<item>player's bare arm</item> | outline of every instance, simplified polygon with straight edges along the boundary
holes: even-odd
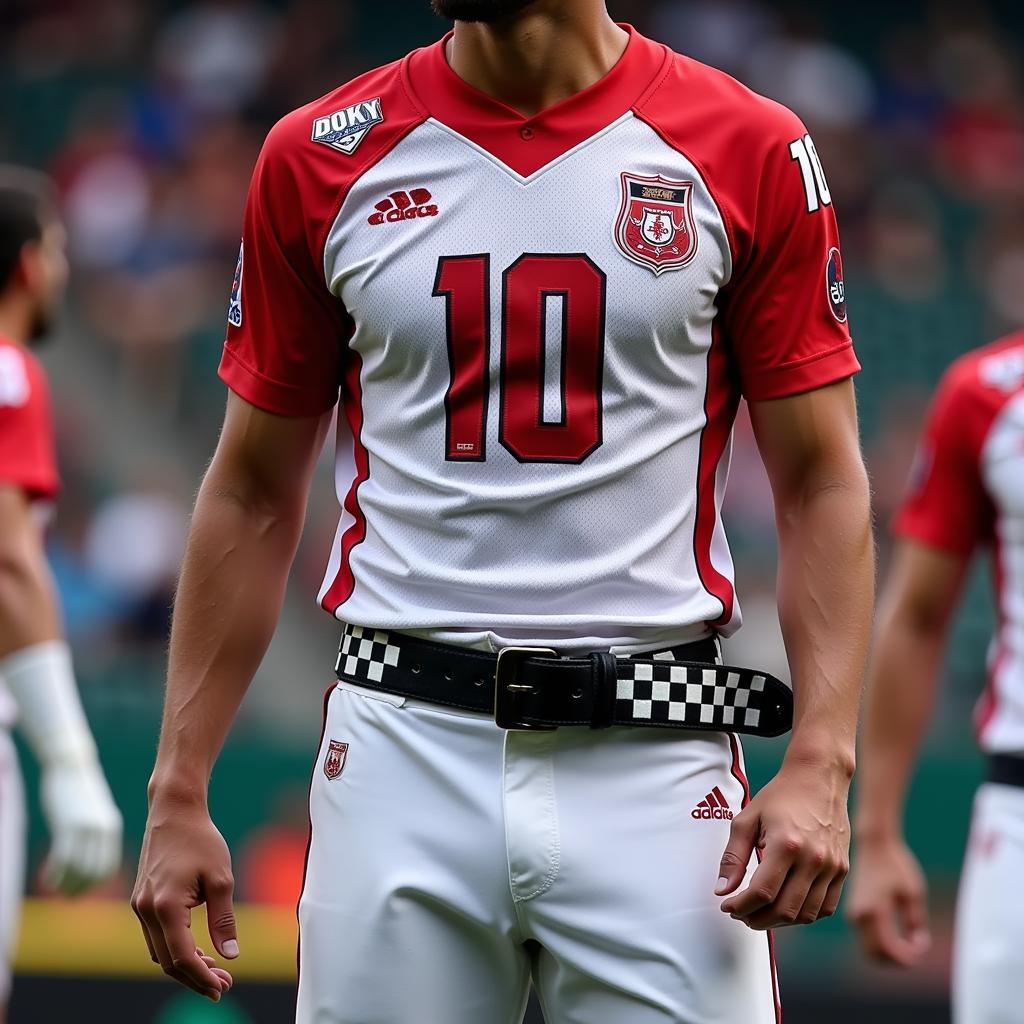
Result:
[[[763,849],[763,860],[745,889],[722,903],[722,910],[758,929],[812,921],[835,912],[848,866],[849,828],[846,798],[854,768],[856,723],[870,631],[874,565],[869,489],[859,444],[852,384],[843,382],[812,392],[781,400],[751,403],[752,422],[774,493],[780,553],[778,581],[779,614],[793,678],[795,707],[793,731],[780,772],[734,820],[729,845],[722,861],[722,893],[733,893],[740,884],[753,848]]]
[[[929,946],[926,884],[922,870],[904,838],[903,815],[911,773],[936,700],[940,661],[951,618],[967,572],[968,558],[906,539],[898,543],[880,602],[877,635],[868,678],[854,826],[857,854],[846,911],[866,952],[875,959],[909,966],[919,960]]]
[[[132,904],[140,920],[150,954],[171,977],[216,1001],[231,985],[231,976],[198,948],[189,923],[190,909],[206,902],[213,948],[228,960],[239,954],[232,905],[233,882],[229,850],[211,819],[206,798],[209,777],[231,723],[273,634],[303,523],[310,480],[330,417],[289,419],[262,412],[232,394],[218,447],[199,491],[175,606],[164,717],[157,759],[149,787],[150,812]]]
[[[61,626],[53,586],[45,556],[42,534],[28,496],[22,488],[0,485],[0,659],[28,646],[61,639]]]

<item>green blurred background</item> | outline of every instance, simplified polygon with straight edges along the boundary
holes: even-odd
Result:
[[[144,823],[145,785],[154,750],[170,597],[192,494],[214,443],[225,396],[215,374],[247,183],[262,137],[275,118],[365,69],[437,38],[444,29],[424,0],[191,0],[4,0],[0,5],[0,159],[46,168],[59,184],[71,237],[76,280],[61,336],[43,353],[54,379],[65,490],[50,545],[86,703],[126,826],[126,874],[104,893],[122,912]],[[865,443],[883,527],[901,493],[926,398],[945,366],[958,354],[1024,322],[1024,20],[1019,3],[863,3],[852,6],[742,0],[618,0],[615,15],[793,107],[809,125],[829,176],[843,238],[850,320],[864,368],[858,388]],[[240,1024],[289,1019],[289,921],[305,839],[305,790],[336,631],[312,601],[336,524],[330,467],[321,468],[282,626],[216,772],[210,804],[233,848],[241,900],[279,910],[280,939],[223,1007],[210,1008],[153,980],[141,941],[128,954],[49,960],[42,916],[29,912],[12,1021],[47,1021],[73,1007],[77,1020]],[[982,684],[991,613],[985,567],[978,566],[944,674],[944,697],[915,786],[908,830],[932,880],[937,942],[925,967],[907,975],[868,970],[840,918],[779,936],[780,968],[790,1021],[861,1019],[870,1010],[878,1021],[944,1020],[951,908],[972,793],[981,769],[970,731],[971,706]],[[732,658],[785,671],[772,592],[774,545],[770,495],[742,419],[726,517],[737,555],[747,625],[733,644]],[[752,778],[763,782],[778,760],[778,745],[749,743]],[[30,843],[33,866],[45,854],[45,836],[34,813]],[[90,943],[70,926],[61,943]],[[115,915],[125,943],[132,922]],[[29,889],[43,900],[34,870]]]

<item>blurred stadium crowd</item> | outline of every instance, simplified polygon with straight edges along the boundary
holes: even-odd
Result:
[[[436,37],[444,28],[430,13],[428,0],[390,0],[386,9],[367,0],[164,0],[5,0],[0,9],[0,159],[46,168],[58,182],[70,233],[75,285],[62,339],[46,355],[56,380],[65,492],[52,540],[52,553],[89,706],[101,737],[124,722],[124,708],[139,706],[155,716],[170,596],[194,483],[215,439],[225,394],[215,375],[247,182],[263,136],[275,118],[359,72]],[[958,354],[1024,321],[1024,81],[1019,46],[1024,18],[1013,4],[918,2],[845,6],[740,0],[619,0],[612,12],[694,57],[718,66],[795,109],[809,125],[828,174],[842,232],[851,324],[863,364],[858,394],[881,523],[903,488],[925,399],[945,365]],[[745,429],[741,425],[728,517],[746,582],[746,648],[777,649],[772,590],[774,539],[770,496]],[[983,588],[976,588],[952,665],[947,729],[957,743],[967,743],[966,713],[983,671],[986,612]],[[324,637],[310,599],[335,522],[328,474],[323,475],[297,574],[296,600],[304,609],[287,628]],[[290,857],[303,832],[289,809],[253,843],[266,857],[251,872],[249,897],[291,899],[293,893],[271,895],[274,857]],[[257,709],[251,728],[269,734],[289,709],[291,680]],[[276,798],[272,787],[260,797],[263,817],[273,818]],[[138,804],[144,775],[129,780]],[[129,835],[142,818],[128,807]]]

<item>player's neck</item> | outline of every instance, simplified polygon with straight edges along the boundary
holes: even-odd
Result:
[[[452,69],[465,81],[529,117],[583,90],[602,78],[622,56],[629,35],[612,21],[603,5],[562,0],[558,3],[540,3],[505,24],[457,23],[446,53]]]
[[[16,295],[0,296],[0,336],[26,347],[30,333],[32,316],[29,304],[21,301]]]

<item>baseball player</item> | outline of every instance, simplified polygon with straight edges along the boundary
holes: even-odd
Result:
[[[73,895],[113,873],[120,862],[122,823],[107,786],[76,689],[70,652],[63,636],[57,600],[45,558],[43,536],[46,508],[59,491],[46,375],[29,348],[48,333],[67,279],[64,233],[45,181],[26,171],[0,167],[0,1023],[4,1020],[24,877],[25,812],[17,754],[8,732],[17,722],[42,768],[40,798],[53,840],[46,870],[49,883]]]
[[[152,956],[170,975],[216,1001],[232,980],[211,954],[238,955],[229,853],[207,809],[207,781],[229,726],[272,633],[303,520],[309,480],[337,401],[337,481],[342,513],[319,601],[344,626],[310,793],[312,833],[301,905],[298,1019],[303,1024],[476,1024],[520,1021],[532,978],[551,1022],[769,1024],[780,1012],[768,929],[833,913],[845,874],[856,712],[873,596],[869,504],[849,378],[855,373],[832,200],[812,142],[794,114],[609,18],[601,0],[435,0],[455,32],[288,115],[270,133],[253,176],[220,373],[231,390],[223,433],[198,499],[173,625],[163,734],[150,787],[150,820],[133,901]],[[779,776],[749,800],[738,735],[787,729],[790,691],[762,673],[720,666],[718,641],[741,621],[720,513],[733,417],[745,394],[774,487],[781,531],[780,607],[796,686],[793,735]],[[205,901],[213,946],[197,950],[188,913]]]
[[[883,596],[869,686],[862,744],[863,768],[856,803],[857,862],[848,911],[867,953],[877,959],[909,966],[919,961],[929,947],[926,885],[920,866],[904,840],[902,822],[908,782],[935,698],[943,647],[973,553],[983,547],[991,553],[999,620],[988,658],[988,683],[975,712],[976,735],[988,759],[987,778],[976,797],[957,910],[953,986],[955,1024],[1006,1024],[1021,1017],[1017,989],[1024,964],[1024,927],[1017,902],[1008,891],[1024,862],[1024,439],[1024,333],[1017,333],[963,356],[946,373],[931,407],[908,495],[894,523],[897,542]]]

